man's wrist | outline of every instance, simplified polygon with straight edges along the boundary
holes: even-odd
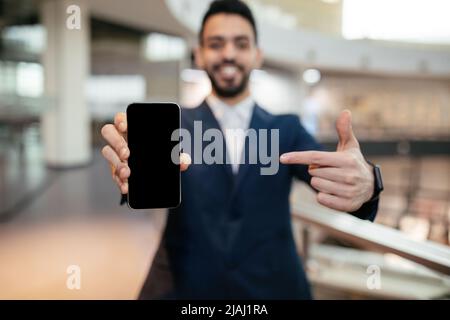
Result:
[[[379,166],[367,160],[366,159],[366,163],[370,166],[373,178],[373,185],[371,197],[366,201],[368,202],[378,200],[380,194],[383,190],[384,188],[381,173],[381,171]]]

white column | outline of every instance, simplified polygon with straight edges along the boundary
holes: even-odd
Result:
[[[69,167],[83,165],[91,160],[90,115],[87,106],[84,87],[90,68],[89,31],[90,33],[88,2],[83,0],[43,0],[41,4],[41,20],[46,30],[47,36],[47,46],[42,58],[45,78],[45,94],[54,99],[54,103],[49,111],[42,116],[42,130],[45,158],[47,165],[54,167]],[[67,12],[69,6],[75,6],[80,9],[80,29],[70,29],[65,22],[73,16],[73,11]]]

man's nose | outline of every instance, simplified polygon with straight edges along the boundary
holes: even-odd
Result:
[[[236,49],[233,43],[228,42],[225,46],[222,53],[224,59],[227,60],[232,60],[235,58],[236,54]]]

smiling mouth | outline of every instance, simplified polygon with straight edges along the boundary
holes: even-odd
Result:
[[[230,81],[234,79],[238,74],[240,70],[237,66],[231,65],[224,65],[226,66],[221,66],[217,69],[217,73],[220,77],[221,78],[226,81]]]

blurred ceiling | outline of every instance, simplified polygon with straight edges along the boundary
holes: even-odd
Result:
[[[373,23],[388,30],[393,29],[398,25],[413,23],[417,28],[411,31],[418,34],[418,39],[404,39],[418,46],[438,46],[450,48],[450,26],[445,17],[445,9],[450,9],[450,1],[434,0],[408,0],[408,10],[403,10],[405,1],[371,0],[245,0],[254,11],[258,21],[264,23],[268,22],[290,29],[294,28],[321,33],[338,37],[342,37],[342,32],[345,22],[343,17],[344,9],[351,5],[362,10],[369,8],[374,8]],[[193,36],[175,19],[166,10],[168,0],[119,0],[87,0],[93,16],[108,21],[121,22],[126,25],[144,31],[158,31],[185,36]],[[0,0],[0,28],[13,24],[29,24],[38,22],[37,7],[42,0]],[[186,6],[186,14],[189,14],[189,1],[176,0]],[[426,32],[432,33],[436,31],[435,39],[428,40]],[[199,3],[207,3],[209,0],[199,0]],[[430,26],[435,19],[437,21],[434,27]],[[427,30],[423,31],[422,42],[420,36],[421,30]],[[434,36],[427,34],[430,38]]]
[[[290,14],[296,18],[296,23],[298,28],[302,28],[314,31],[322,32],[339,36],[341,35],[342,17],[342,0],[248,0],[249,5],[258,6],[258,4],[270,9],[270,7],[278,8],[285,14]],[[276,12],[278,9],[272,9],[272,12]]]
[[[438,47],[442,49],[450,49],[450,21],[447,16],[450,11],[450,1],[437,0],[304,0],[244,0],[252,6],[263,9],[258,11],[267,11],[267,15],[271,14],[281,23],[287,18],[296,18],[296,28],[315,32],[319,32],[334,36],[344,37],[348,39],[360,39],[364,38],[395,43],[395,44],[420,47]]]
[[[450,1],[430,0],[410,0],[409,4],[415,3],[415,11],[411,10],[402,15],[398,14],[400,0],[388,2],[390,0],[244,0],[250,5],[261,28],[266,61],[289,69],[307,66],[325,69],[365,72],[379,72],[392,74],[449,77],[450,73],[449,64],[450,41],[445,44],[406,43],[367,40],[359,41],[347,41],[342,38],[342,27],[344,23],[342,16],[350,1],[359,6],[362,11],[371,8],[378,13],[391,19],[398,24],[411,19],[412,14],[421,15],[417,8],[425,5],[426,15],[442,22],[446,12],[439,13],[435,9],[445,5],[450,6]],[[182,36],[194,45],[199,22],[210,0],[83,0],[89,6],[91,17],[95,20],[129,30],[140,35],[151,32],[158,32]],[[0,26],[37,23],[39,3],[45,0],[0,0]],[[420,20],[413,30],[418,33],[429,26]],[[385,20],[371,18],[376,27],[387,25]],[[441,27],[436,30],[445,35],[450,29]],[[365,3],[367,7],[360,7],[361,3]],[[445,22],[440,26],[445,26],[449,22]],[[0,41],[0,53],[2,45]]]
[[[120,0],[89,0],[89,6],[93,17],[104,20],[131,27],[145,31],[155,31],[187,37],[192,35],[189,31],[176,20],[168,11],[164,0],[131,0],[126,1]]]

